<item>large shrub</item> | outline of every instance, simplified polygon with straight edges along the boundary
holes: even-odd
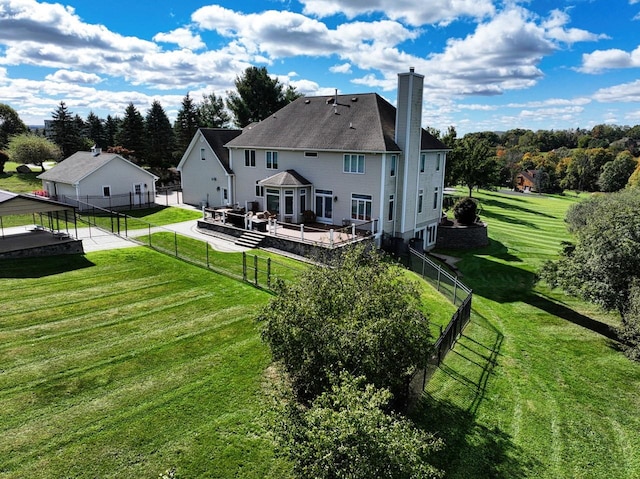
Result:
[[[476,222],[477,218],[478,205],[476,201],[470,197],[466,197],[468,198],[463,198],[457,201],[453,208],[454,216],[458,223],[465,225],[470,225]]]
[[[278,294],[262,312],[258,320],[262,323],[262,337],[269,344],[274,359],[282,362],[299,400],[307,403],[331,388],[332,380],[345,369],[355,375],[365,377],[367,382],[390,390],[397,406],[406,404],[410,381],[416,370],[425,366],[431,345],[428,319],[422,311],[418,289],[398,266],[385,261],[377,251],[358,246],[349,249],[328,265],[309,268],[295,285],[279,285]]]

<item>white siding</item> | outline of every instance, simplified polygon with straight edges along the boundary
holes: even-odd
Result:
[[[181,161],[181,183],[183,191],[183,203],[199,206],[203,203],[213,207],[223,205],[223,189],[228,188],[226,171],[209,145],[204,139],[201,133],[197,133],[196,142],[190,150],[188,156]],[[205,149],[204,160],[202,160],[201,149]]]

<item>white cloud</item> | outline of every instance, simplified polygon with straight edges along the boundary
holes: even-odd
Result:
[[[329,70],[333,73],[339,73],[348,74],[352,73],[351,64],[349,63],[345,63],[341,64],[332,66]]]
[[[64,70],[59,70],[54,73],[46,76],[45,79],[55,82],[62,83],[87,84],[97,84],[103,80],[97,74],[74,71]]]
[[[627,52],[619,49],[597,50],[589,54],[583,54],[582,61],[582,65],[578,70],[585,73],[598,73],[608,69],[614,69],[640,67],[640,46],[631,52]]]
[[[158,33],[152,39],[157,42],[172,43],[177,45],[182,48],[193,50],[198,50],[206,47],[205,43],[201,39],[200,35],[195,34],[187,28],[179,28],[167,33]]]
[[[579,42],[592,41],[610,38],[606,34],[596,34],[580,29],[574,28],[564,29],[571,19],[566,12],[555,9],[551,13],[549,18],[543,22],[542,26],[546,29],[548,38],[564,43],[571,44]]]
[[[300,0],[304,7],[304,13],[322,18],[339,14],[343,14],[350,18],[375,13],[383,13],[387,18],[415,26],[431,24],[447,24],[461,17],[469,17],[479,19],[493,15],[495,11],[493,3],[489,0],[430,0],[427,5],[423,0],[397,0],[390,2],[383,0]]]
[[[640,79],[633,82],[621,84],[598,90],[593,96],[596,101],[605,103],[616,102],[626,103],[631,102],[640,102]]]

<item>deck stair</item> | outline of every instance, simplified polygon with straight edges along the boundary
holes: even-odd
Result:
[[[235,242],[236,245],[245,247],[253,249],[259,248],[262,243],[264,239],[264,235],[260,233],[252,231],[245,231]]]

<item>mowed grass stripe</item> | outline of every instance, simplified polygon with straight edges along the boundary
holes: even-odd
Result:
[[[125,305],[143,295],[148,295],[160,296],[171,292],[175,284],[169,281],[156,282],[151,278],[147,284],[140,284],[135,287],[126,287],[121,290],[112,290],[107,286],[105,290],[99,287],[91,288],[87,291],[87,295],[81,298],[74,295],[66,295],[67,299],[63,305],[47,305],[45,301],[37,301],[31,306],[30,297],[21,299],[20,303],[25,303],[22,310],[14,311],[7,311],[7,314],[0,314],[0,318],[3,326],[0,331],[10,328],[18,327],[27,328],[40,328],[44,320],[50,324],[57,322],[57,317],[67,321],[69,312],[82,311],[100,311],[104,306]]]
[[[55,278],[64,278],[66,274],[82,276],[111,269],[111,264],[147,265],[149,274],[171,281],[184,302],[176,305],[174,294],[165,294],[166,304],[156,303],[163,295],[151,296],[149,305],[154,304],[153,314],[144,315],[145,290],[136,300],[139,316],[132,319],[130,311],[112,324],[97,326],[97,332],[110,332],[112,337],[96,335],[86,318],[77,322],[79,330],[73,333],[72,321],[63,326],[78,341],[64,349],[64,336],[56,337],[56,332],[34,344],[34,352],[39,349],[42,361],[53,360],[51,352],[68,358],[59,360],[57,371],[32,376],[36,383],[4,395],[0,401],[0,477],[154,477],[173,466],[185,477],[232,477],[240,472],[243,477],[284,477],[287,466],[274,457],[273,447],[261,419],[264,399],[260,388],[262,372],[268,363],[268,350],[261,344],[253,318],[270,297],[263,292],[142,248],[86,255],[94,266],[65,273],[56,271]],[[64,303],[64,291],[50,295],[51,304]],[[114,304],[94,312],[102,322]],[[16,280],[0,278],[0,288],[8,281]],[[75,305],[84,309],[85,302]]]
[[[250,356],[242,353],[258,346],[256,337],[249,340],[234,342],[222,356],[219,351],[182,366],[164,370],[150,377],[136,377],[104,396],[87,398],[87,402],[61,411],[57,415],[45,417],[35,423],[30,421],[8,434],[15,434],[17,447],[11,453],[21,455],[20,441],[24,441],[28,457],[16,458],[17,462],[26,459],[33,460],[42,455],[49,455],[59,450],[64,450],[71,445],[96,442],[105,431],[121,430],[134,432],[119,437],[125,444],[136,432],[151,436],[154,431],[148,430],[148,418],[159,415],[168,427],[176,433],[182,431],[186,434],[191,432],[181,423],[190,419],[185,411],[178,412],[174,404],[183,402],[183,398],[193,395],[211,394],[216,400],[216,411],[217,415],[233,413],[237,406],[233,401],[235,388],[242,390],[237,383],[230,381],[220,381],[213,387],[206,373],[209,368],[218,368],[217,373],[227,378],[234,376],[234,369],[238,367],[238,356]],[[259,362],[251,364],[256,367],[264,366],[264,355],[257,355]],[[63,427],[67,433],[63,438],[56,433]],[[199,379],[193,380],[194,373],[199,373]],[[158,441],[158,437],[148,437],[152,441]]]
[[[196,321],[173,321],[166,324],[154,324],[152,334],[139,328],[131,329],[129,333],[119,328],[116,334],[111,334],[99,340],[84,335],[77,344],[66,341],[57,341],[46,345],[48,355],[39,359],[34,359],[6,369],[1,378],[0,387],[5,387],[0,396],[24,389],[29,389],[58,378],[62,379],[100,367],[107,363],[120,362],[144,350],[136,349],[141,340],[145,338],[146,350],[161,349],[167,342],[180,341],[208,330],[211,331],[231,326],[239,319],[226,309],[227,319],[210,326],[209,322],[220,314],[203,317]],[[148,322],[152,318],[141,316],[137,319]],[[13,389],[4,384],[14,384]],[[189,334],[182,333],[188,327]],[[198,326],[205,329],[196,329]]]
[[[487,477],[576,478],[640,478],[640,415],[633,413],[640,408],[640,365],[625,358],[614,342],[600,332],[607,325],[619,325],[619,316],[604,313],[597,308],[536,283],[536,272],[545,260],[557,257],[564,241],[571,239],[563,220],[567,208],[578,200],[574,197],[554,197],[492,193],[475,195],[483,205],[481,216],[488,224],[491,245],[471,252],[450,252],[463,258],[457,264],[474,293],[472,321],[457,345],[427,386],[424,417],[445,438],[446,446],[436,459],[451,478]],[[481,345],[489,354],[477,355],[464,348],[472,344]]]

